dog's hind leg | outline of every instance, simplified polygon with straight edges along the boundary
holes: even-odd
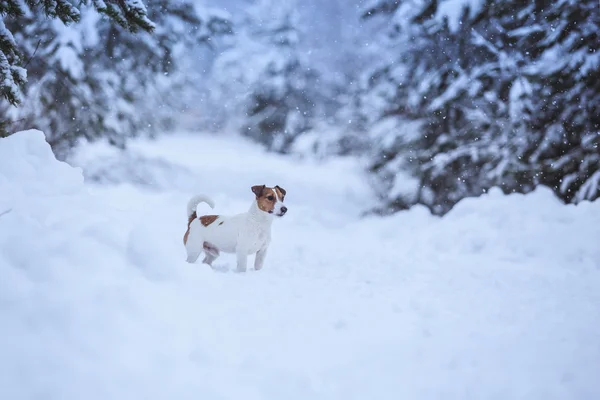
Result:
[[[206,255],[203,261],[203,263],[207,264],[212,267],[212,264],[220,254],[219,250],[213,245],[207,242],[204,242],[203,247],[203,249]]]
[[[190,226],[188,230],[187,235],[184,239],[186,252],[187,252],[187,257],[186,261],[189,263],[195,263],[198,258],[203,251],[203,245],[204,241],[199,233],[197,229],[191,229],[194,227]]]
[[[187,257],[186,261],[189,263],[195,263],[203,251],[203,249],[193,242],[189,241],[188,242],[185,247],[187,253]]]
[[[214,262],[217,257],[213,255],[207,254],[206,254],[202,262],[212,267],[212,263]]]

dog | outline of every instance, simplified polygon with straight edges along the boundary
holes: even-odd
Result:
[[[254,269],[259,271],[263,266],[271,239],[271,226],[274,219],[283,217],[287,212],[287,207],[283,204],[287,191],[277,185],[271,188],[264,185],[255,185],[250,188],[256,197],[247,212],[231,216],[211,215],[205,215],[198,217],[196,210],[198,204],[205,203],[214,208],[214,201],[208,197],[202,195],[192,196],[187,205],[188,228],[184,235],[183,241],[187,252],[187,263],[195,263],[201,253],[205,253],[204,263],[212,267],[212,264],[221,252],[236,254],[237,258],[237,272],[245,272],[247,268],[247,259],[249,255],[255,254]]]

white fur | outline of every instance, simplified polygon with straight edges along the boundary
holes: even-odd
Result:
[[[206,196],[200,195],[196,195],[198,196],[193,196],[189,201],[187,205],[187,217],[189,218],[196,210],[197,205],[202,202],[208,204],[210,208],[214,209],[215,205],[214,201],[210,198]]]
[[[275,191],[276,202],[274,206],[273,213],[277,214],[281,214],[281,208],[285,206],[282,200],[277,193],[277,191]]]
[[[229,216],[219,216],[214,222],[207,226],[202,225],[198,218],[194,219],[190,225],[189,235],[185,246],[187,251],[187,261],[191,263],[195,262],[202,252],[207,253],[204,262],[210,265],[218,256],[220,251],[237,255],[237,272],[245,272],[247,268],[247,259],[249,255],[255,254],[254,270],[262,269],[271,239],[271,227],[274,217],[283,215],[281,208],[285,206],[278,196],[273,213],[269,213],[262,211],[255,200],[247,212]],[[214,206],[214,202],[205,196],[195,196],[188,202],[188,217],[195,211],[195,207],[201,202]],[[205,242],[219,251],[204,248]]]

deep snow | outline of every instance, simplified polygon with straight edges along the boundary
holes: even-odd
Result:
[[[463,200],[444,218],[434,217],[420,207],[385,218],[357,217],[372,199],[358,165],[347,159],[321,164],[269,154],[239,139],[183,134],[162,138],[155,142],[137,141],[125,155],[99,145],[84,147],[71,162],[85,168],[86,178],[102,182],[84,184],[81,171],[55,160],[41,132],[27,130],[0,141],[0,399],[112,399],[447,399],[599,399],[600,393],[600,202],[564,206],[545,188],[528,195],[503,196],[497,190],[476,199]],[[184,262],[185,203],[193,193],[207,193],[216,200],[218,213],[245,211],[252,200],[251,184],[280,184],[287,192],[288,215],[274,224],[273,243],[262,272],[233,273],[235,258],[224,254],[216,263],[217,271]]]

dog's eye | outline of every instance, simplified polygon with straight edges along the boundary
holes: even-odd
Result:
[[[268,197],[267,195],[267,198],[269,201],[273,201],[274,200],[274,196],[273,195],[269,195]]]

